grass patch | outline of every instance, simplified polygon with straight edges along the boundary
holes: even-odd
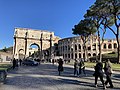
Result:
[[[96,63],[92,62],[85,62],[85,66],[89,68],[95,68],[93,67],[97,64]],[[116,71],[120,71],[120,64],[113,64],[112,62],[112,69]],[[72,65],[74,65],[74,61],[72,59],[70,63],[67,64],[74,66]],[[104,62],[103,65],[104,67]]]
[[[12,64],[4,64],[0,63],[0,70],[6,70],[12,66]]]
[[[109,53],[111,54],[103,54],[103,57],[112,57],[117,58],[117,54],[113,54]]]
[[[120,71],[120,64],[112,64],[113,71],[114,70]]]

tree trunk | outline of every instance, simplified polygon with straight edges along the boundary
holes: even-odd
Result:
[[[101,49],[100,38],[100,33],[98,29],[98,35],[99,41],[98,39],[99,45],[99,60],[101,63],[102,59],[101,54]]]
[[[119,35],[116,35],[117,42],[118,46],[117,51],[118,52],[117,55],[118,53],[117,58],[117,63],[120,63],[120,59],[119,55],[120,57],[119,46]]]

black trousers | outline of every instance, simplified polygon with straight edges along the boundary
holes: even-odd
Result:
[[[83,70],[83,73],[86,74],[85,71],[85,67],[82,68],[81,66],[79,69],[79,76]]]
[[[99,77],[103,85],[104,88],[104,82],[102,74],[101,76],[99,75],[95,75],[95,85],[97,85],[97,83],[98,77]]]
[[[74,68],[74,75],[77,74],[78,76],[78,68]]]
[[[111,78],[111,74],[107,74],[109,75],[106,75],[106,79],[105,84],[106,86],[109,82],[110,87],[114,87],[113,86]]]

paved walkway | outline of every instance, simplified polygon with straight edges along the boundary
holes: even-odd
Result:
[[[62,76],[58,76],[57,67],[57,65],[47,64],[49,63],[45,63],[38,66],[24,66],[17,68],[19,69],[11,70],[8,74],[8,76],[6,81],[5,84],[0,86],[0,90],[95,90],[102,89],[102,86],[100,81],[98,81],[98,86],[96,89],[94,86],[94,77],[92,76],[93,72],[93,69],[89,68],[86,69],[87,76],[83,75],[82,75],[79,77],[77,77],[73,76],[73,67],[68,65],[64,65],[64,72],[60,75]],[[114,89],[106,89],[109,90],[120,90],[120,73],[118,72],[113,72],[116,74],[113,74],[113,83],[115,87]]]

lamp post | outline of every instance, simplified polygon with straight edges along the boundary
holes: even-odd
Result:
[[[27,54],[27,38],[28,32],[26,32],[25,35],[25,59],[27,57],[26,52]]]
[[[41,33],[40,43],[41,45],[41,50],[39,51],[41,51],[40,55],[40,59],[42,59],[42,45],[43,33]]]
[[[52,34],[50,34],[50,59],[51,61],[51,57],[52,47]]]

